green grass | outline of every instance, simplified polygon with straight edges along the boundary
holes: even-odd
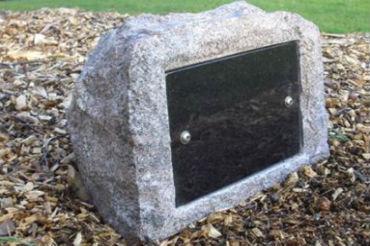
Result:
[[[335,33],[358,32],[370,32],[370,0],[250,0],[250,2],[266,10],[283,10],[296,12],[308,19],[319,25],[322,31]],[[230,0],[10,0],[6,1],[0,1],[0,10],[31,10],[38,9],[42,7],[77,7],[83,9],[97,11],[117,11],[123,13],[136,14],[144,12],[154,13],[181,12],[196,12],[213,8],[224,3],[233,2]]]

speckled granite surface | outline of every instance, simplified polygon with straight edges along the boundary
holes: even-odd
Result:
[[[74,148],[85,184],[92,196],[95,204],[104,218],[126,237],[153,240],[167,237],[195,220],[199,219],[214,211],[231,207],[259,191],[268,187],[281,180],[288,174],[304,164],[312,163],[329,155],[327,143],[327,116],[324,105],[323,70],[320,46],[320,34],[318,28],[298,15],[284,12],[267,13],[242,1],[226,5],[214,10],[197,14],[170,14],[165,16],[145,15],[130,18],[120,27],[103,36],[95,50],[91,54],[76,85],[73,103],[69,110],[69,127]],[[188,204],[175,208],[175,190],[173,178],[165,82],[165,71],[195,63],[292,40],[297,40],[299,45],[302,92],[300,98],[303,132],[303,145],[301,153],[252,176]]]

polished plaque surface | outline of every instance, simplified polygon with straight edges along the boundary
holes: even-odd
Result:
[[[300,86],[298,44],[294,42],[288,42],[226,57],[174,70],[168,71],[166,77],[166,82],[171,144],[172,159],[176,197],[176,205],[180,206],[222,188],[292,156],[300,151],[302,137],[299,104]]]

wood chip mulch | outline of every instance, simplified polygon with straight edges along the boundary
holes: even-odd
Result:
[[[128,245],[109,225],[105,225],[93,206],[85,201],[86,195],[74,167],[75,162],[66,128],[65,110],[71,99],[70,93],[75,79],[79,76],[87,53],[92,49],[103,32],[123,22],[126,16],[112,13],[92,13],[68,9],[42,10],[25,13],[0,12],[0,245]],[[323,35],[323,51],[325,66],[327,106],[331,121],[329,130],[331,153],[331,158],[312,167],[306,166],[296,173],[291,174],[284,182],[247,200],[241,205],[226,211],[215,213],[185,229],[177,235],[158,243],[162,246],[173,245],[226,245],[230,246],[249,245],[370,245],[370,171],[370,34],[352,34],[348,35]]]

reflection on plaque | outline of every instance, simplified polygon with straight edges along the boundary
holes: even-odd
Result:
[[[176,205],[180,206],[224,187],[297,154],[300,150],[302,135],[300,119],[299,100],[300,90],[298,42],[289,42],[282,44],[266,47],[174,70],[167,72],[166,80],[173,169],[176,194]]]

